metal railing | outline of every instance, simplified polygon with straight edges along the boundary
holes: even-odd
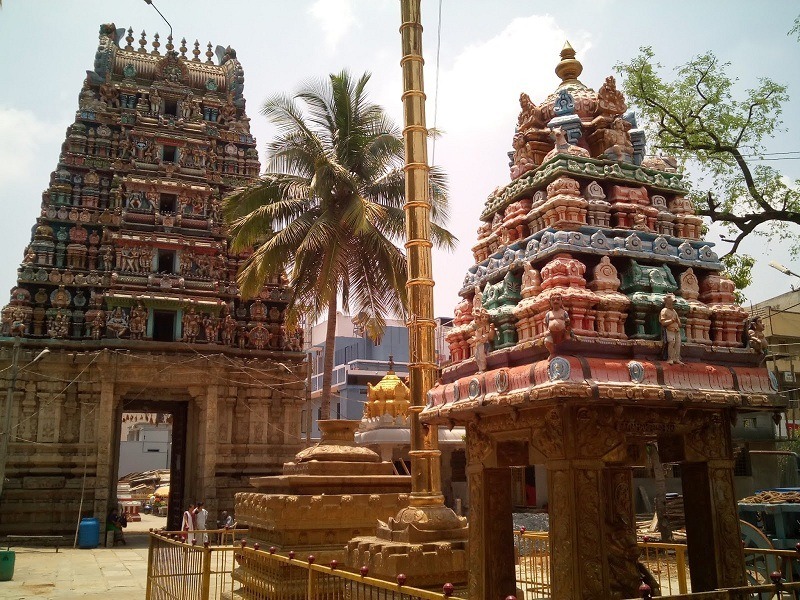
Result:
[[[545,532],[532,532],[518,531],[515,547],[517,557],[516,572],[517,588],[522,591],[526,600],[530,598],[550,598],[551,594],[550,575],[550,563],[549,534]]]
[[[406,585],[405,575],[398,575],[396,583],[369,577],[365,567],[358,574],[342,568],[334,560],[328,565],[315,564],[313,557],[308,557],[303,560],[295,559],[293,551],[287,556],[259,549],[257,544],[248,548],[244,541],[231,545],[193,544],[184,541],[184,532],[152,532],[150,536],[146,600],[220,600],[224,598],[236,598],[244,600],[334,600],[357,599],[406,600],[443,600],[454,596],[454,587],[446,583],[439,593]],[[216,530],[203,532],[193,532],[200,540],[205,532],[212,539],[222,536],[228,544],[236,538],[238,532]]]
[[[234,590],[237,597],[249,600],[330,600],[360,599],[403,600],[441,600],[452,597],[455,589],[449,584],[444,585],[441,593],[407,586],[404,575],[397,575],[397,582],[391,582],[367,576],[368,572],[364,567],[359,574],[342,568],[334,560],[328,565],[315,564],[313,555],[304,560],[296,559],[291,552],[285,556],[255,548],[244,547],[235,549],[236,568],[233,573],[233,580],[241,586]]]
[[[778,583],[732,588],[727,588],[711,591],[676,595],[660,596],[658,600],[789,600],[800,598],[800,583],[786,583],[780,582]],[[638,598],[654,598],[644,590]]]
[[[242,531],[222,529],[185,532],[151,532],[148,559],[148,570],[146,594],[146,600],[217,600],[231,592],[232,584],[230,575],[233,568],[233,542]],[[201,543],[190,543],[185,540],[190,534],[194,534],[196,539],[203,540],[203,535],[208,536],[209,542]]]
[[[691,581],[687,555],[687,546],[683,544],[654,542],[646,540],[638,542],[640,552],[639,561],[647,570],[652,577],[650,584],[663,597],[686,598],[717,598],[704,594],[691,594]],[[766,599],[774,597],[775,589],[773,579],[774,573],[779,572],[786,590],[800,589],[792,586],[800,582],[800,551],[753,548],[744,548],[746,576],[750,598]],[[523,592],[525,600],[551,598],[549,537],[547,532],[528,532],[521,530],[515,532],[516,560],[516,587]],[[800,598],[800,592],[784,592],[784,598]],[[735,598],[729,595],[719,598]],[[712,593],[728,593],[724,591]]]

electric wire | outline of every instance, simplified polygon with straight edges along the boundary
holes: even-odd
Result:
[[[440,62],[441,36],[442,14],[442,0],[439,0],[438,7],[437,34],[436,63],[434,93],[434,110],[433,129],[437,132],[438,114],[439,88]],[[431,165],[435,165],[436,135],[432,140]]]

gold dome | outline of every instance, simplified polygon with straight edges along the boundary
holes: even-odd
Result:
[[[549,95],[541,105],[541,114],[544,122],[548,122],[556,116],[555,107],[562,92],[566,91],[571,95],[574,103],[574,113],[587,122],[594,118],[598,107],[597,92],[583,84],[577,77],[582,73],[583,67],[579,60],[575,58],[576,52],[568,40],[559,54],[561,59],[555,68],[555,72],[562,81],[553,93]]]
[[[393,369],[393,364],[390,364],[390,368],[387,374],[375,385],[367,384],[367,395],[368,399],[365,405],[364,418],[374,418],[388,414],[393,417],[402,416],[407,416],[408,412],[410,391],[403,381],[396,375]]]
[[[567,40],[560,54],[561,60],[557,65],[554,72],[561,78],[562,84],[575,83],[580,83],[577,78],[582,72],[583,68],[581,63],[575,57],[576,53],[574,49]]]

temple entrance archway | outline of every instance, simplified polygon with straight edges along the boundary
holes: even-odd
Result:
[[[117,498],[117,482],[125,473],[120,472],[121,450],[120,437],[123,415],[134,413],[149,415],[157,415],[154,420],[171,424],[171,438],[168,467],[170,472],[170,479],[166,529],[173,531],[180,529],[183,512],[188,501],[194,498],[188,498],[187,481],[190,470],[189,466],[193,460],[187,442],[190,436],[189,425],[190,400],[160,400],[136,398],[128,399],[123,398],[114,414],[114,421],[117,438],[114,445],[116,452],[114,459],[114,473],[109,498]]]

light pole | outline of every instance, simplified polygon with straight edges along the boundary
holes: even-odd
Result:
[[[13,345],[11,372],[11,378],[6,397],[4,415],[4,424],[2,438],[0,441],[0,500],[2,500],[2,495],[6,471],[11,431],[11,423],[13,396],[15,391],[18,372],[18,363],[21,344],[21,338],[15,337]],[[44,348],[26,367],[36,363],[50,353],[51,350]]]
[[[169,22],[155,5],[152,0],[144,0],[145,3],[152,6],[157,12],[165,22],[168,26],[170,30],[169,37],[168,39],[170,44],[172,43],[173,34],[173,30],[171,25]],[[169,46],[167,46],[168,52],[172,52]]]
[[[769,266],[779,271],[784,274],[800,278],[800,276],[789,269],[783,265],[775,261],[768,262]]]

